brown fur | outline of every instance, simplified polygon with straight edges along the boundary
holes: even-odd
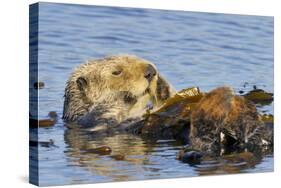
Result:
[[[254,104],[248,101],[243,97],[235,95],[232,89],[228,87],[220,87],[205,95],[192,113],[191,118],[191,129],[190,136],[192,148],[205,151],[219,150],[221,145],[227,142],[224,139],[226,136],[234,140],[236,144],[245,146],[246,145],[262,145],[265,141],[269,143],[272,142],[272,135],[266,131],[266,128],[260,117]]]

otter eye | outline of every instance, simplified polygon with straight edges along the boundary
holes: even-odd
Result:
[[[121,74],[123,72],[120,70],[116,70],[118,71],[113,71],[112,74],[117,76]]]

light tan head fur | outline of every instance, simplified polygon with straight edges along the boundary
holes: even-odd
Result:
[[[97,121],[97,119],[113,119],[119,122],[124,120],[142,115],[145,111],[147,105],[150,101],[154,107],[159,106],[164,102],[166,98],[172,95],[174,91],[166,81],[159,74],[155,66],[151,63],[135,56],[125,55],[120,55],[118,56],[112,56],[96,60],[90,60],[75,69],[67,82],[65,93],[65,97],[63,117],[66,121],[76,121],[87,116],[91,116],[91,121]],[[150,80],[146,77],[148,66],[155,71]]]

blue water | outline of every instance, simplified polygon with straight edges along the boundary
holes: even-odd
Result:
[[[99,58],[114,54],[133,54],[153,62],[164,77],[178,90],[189,87],[197,86],[203,91],[208,91],[218,86],[228,85],[234,88],[237,92],[241,89],[248,91],[254,85],[269,92],[273,92],[273,17],[233,15],[142,9],[85,6],[47,3],[40,3],[39,10],[39,52],[38,56],[39,68],[39,80],[45,82],[45,88],[39,91],[39,118],[47,118],[47,114],[51,111],[56,111],[61,118],[62,114],[64,89],[67,78],[76,66],[91,58]],[[198,176],[204,174],[221,174],[237,172],[264,172],[273,170],[273,155],[267,155],[252,166],[238,168],[234,171],[229,172],[226,168],[209,169],[210,164],[198,166],[190,166],[175,159],[181,145],[173,140],[161,140],[156,143],[150,143],[136,136],[128,135],[119,135],[97,140],[88,140],[66,130],[60,118],[54,127],[46,129],[39,129],[39,140],[44,141],[52,139],[57,147],[39,147],[39,165],[40,185],[54,185],[150,179]],[[115,154],[122,154],[126,156],[125,160],[116,160],[106,155],[84,154],[80,149],[86,146],[94,147],[104,145],[110,146]],[[273,113],[273,103],[260,109],[269,113]],[[243,86],[245,82],[250,83],[244,88]],[[223,166],[220,162],[217,166]]]

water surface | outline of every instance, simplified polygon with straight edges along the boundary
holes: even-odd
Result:
[[[99,58],[114,54],[133,54],[153,62],[164,77],[178,90],[197,85],[202,91],[208,91],[218,86],[228,85],[234,88],[237,92],[242,89],[247,92],[253,85],[273,93],[273,17],[267,17],[185,12],[139,9],[86,6],[45,3],[40,3],[39,11],[39,52],[38,56],[39,66],[39,80],[45,82],[45,88],[39,91],[39,118],[47,118],[47,114],[51,111],[56,111],[61,118],[62,114],[64,89],[68,77],[75,67],[90,58]],[[160,140],[152,142],[136,136],[123,134],[96,139],[89,138],[85,135],[80,135],[73,131],[67,130],[64,126],[63,122],[60,118],[53,128],[42,128],[38,130],[39,140],[44,141],[53,139],[56,147],[39,147],[39,165],[40,185],[59,185],[68,184],[167,178],[187,177],[211,174],[265,172],[273,170],[273,154],[267,154],[250,164],[234,162],[227,164],[222,161],[207,161],[200,165],[191,166],[176,160],[176,154],[183,146],[175,140]],[[84,147],[97,147],[105,144],[113,149],[111,155],[100,155],[83,152]],[[273,104],[260,108],[260,112],[273,113]],[[121,160],[115,159],[112,155],[125,155],[125,159]],[[249,84],[244,88],[245,82]]]

